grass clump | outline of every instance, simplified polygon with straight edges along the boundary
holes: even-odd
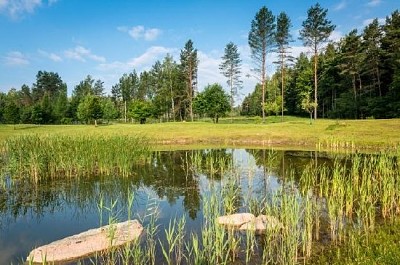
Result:
[[[144,161],[150,152],[148,143],[145,138],[136,136],[63,136],[54,136],[23,135],[9,138],[4,142],[2,147],[3,153],[3,168],[14,176],[24,177],[28,176],[34,180],[39,181],[44,178],[72,177],[97,174],[108,174],[115,173],[125,176],[132,174],[131,170],[133,165]]]
[[[371,264],[400,264],[400,252],[399,247],[400,239],[400,220],[397,219],[387,223],[376,227],[374,233],[367,235],[355,232],[350,235],[347,241],[337,246],[327,245],[315,250],[313,257],[309,260],[308,264]]]

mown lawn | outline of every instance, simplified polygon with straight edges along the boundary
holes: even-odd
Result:
[[[0,141],[13,135],[28,134],[94,135],[98,134],[105,135],[117,134],[122,135],[138,134],[150,138],[152,143],[159,146],[178,146],[185,145],[198,146],[261,147],[270,146],[274,147],[323,148],[370,148],[379,149],[391,147],[396,147],[400,145],[400,119],[382,120],[334,120],[322,119],[318,120],[311,125],[309,119],[286,117],[282,123],[278,117],[268,118],[266,123],[262,124],[260,119],[236,119],[232,121],[228,118],[224,119],[218,124],[214,124],[208,121],[156,123],[142,125],[138,124],[125,124],[117,123],[95,127],[91,125],[15,125],[0,125]]]

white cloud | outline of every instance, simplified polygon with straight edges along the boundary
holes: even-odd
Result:
[[[382,2],[382,0],[370,0],[367,4],[367,6],[371,7],[375,7],[381,4]]]
[[[363,20],[363,25],[364,27],[367,26],[372,23],[374,19],[370,18],[372,19],[367,19]],[[386,20],[385,18],[378,18],[378,23],[381,25],[385,24]]]
[[[128,31],[129,34],[132,38],[137,39],[141,38],[145,31],[144,27],[142,26],[137,26],[135,27],[134,27],[129,30]]]
[[[6,55],[4,59],[6,65],[15,66],[24,66],[29,64],[30,63],[28,59],[25,55],[18,51],[12,51],[14,52],[10,52]]]
[[[136,57],[132,58],[125,62],[115,61],[111,63],[103,63],[99,65],[99,69],[104,71],[108,71],[112,70],[121,73],[135,69],[139,72],[149,67],[154,64],[156,60],[162,60],[168,53],[171,54],[175,52],[175,49],[158,46],[153,46],[148,48],[144,53]]]
[[[156,39],[162,34],[162,30],[161,30],[157,28],[150,28],[146,29],[144,26],[140,25],[129,28],[125,26],[121,26],[117,28],[118,31],[125,32],[129,34],[132,38],[136,40],[143,39],[147,41],[152,41]]]
[[[61,62],[62,60],[62,58],[58,55],[54,53],[50,53],[42,50],[38,50],[38,53],[44,57],[49,59],[55,62]]]
[[[340,40],[342,37],[343,39],[343,33],[341,31],[335,30],[331,33],[331,34],[329,38],[330,41],[332,41],[336,42]]]
[[[161,55],[164,56],[172,51],[171,49],[160,46],[153,46],[148,49],[147,49],[145,53],[138,57],[134,58],[127,63],[132,67],[140,67],[145,65],[154,63],[158,58],[159,60]]]
[[[144,35],[144,39],[147,41],[151,41],[157,39],[157,37],[161,34],[161,30],[156,28],[151,28],[153,29],[149,29],[145,31]]]
[[[75,60],[83,62],[86,62],[88,58],[89,59],[97,62],[104,63],[106,62],[106,59],[104,57],[94,54],[88,49],[82,46],[76,46],[75,48],[71,49],[65,51],[64,54],[66,58]]]
[[[0,13],[4,13],[10,16],[11,18],[16,19],[22,16],[26,13],[34,13],[35,9],[41,6],[43,6],[43,4],[47,2],[47,5],[50,6],[59,1],[57,0],[45,0],[47,1],[41,0],[0,0]]]
[[[342,0],[341,2],[334,7],[334,11],[338,11],[342,10],[347,6],[347,2],[346,0]]]
[[[198,69],[198,88],[201,92],[205,86],[209,84],[218,83],[225,86],[225,78],[220,74],[219,65],[221,62],[221,56],[212,55],[210,52],[209,54],[199,51],[198,52],[198,58],[199,62]]]

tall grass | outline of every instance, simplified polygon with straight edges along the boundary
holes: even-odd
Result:
[[[136,136],[51,136],[23,135],[9,138],[3,144],[3,165],[13,176],[28,177],[36,181],[46,178],[72,177],[99,174],[107,174],[116,173],[123,176],[128,176],[132,174],[131,170],[133,165],[144,161],[149,152],[149,147],[148,142],[145,138]]]

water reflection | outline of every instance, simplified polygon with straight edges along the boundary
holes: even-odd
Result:
[[[301,174],[302,169],[312,161],[318,164],[331,162],[327,154],[320,154],[313,152],[278,151],[264,150],[243,150],[220,149],[216,150],[193,150],[166,152],[154,152],[146,164],[135,166],[133,177],[107,176],[96,176],[34,183],[26,179],[11,179],[5,175],[0,188],[0,264],[17,264],[35,247],[98,226],[101,219],[106,221],[108,212],[102,212],[102,219],[98,210],[98,204],[102,199],[106,204],[117,200],[116,212],[120,220],[125,220],[127,215],[126,203],[130,194],[134,191],[135,199],[133,213],[142,215],[145,211],[150,199],[157,199],[160,210],[160,217],[158,221],[162,228],[173,217],[185,214],[190,218],[187,227],[193,230],[200,229],[202,216],[201,207],[202,198],[206,195],[210,186],[218,186],[224,181],[229,181],[226,176],[227,168],[233,168],[243,197],[247,194],[263,195],[278,188],[289,168],[294,169],[294,174]]]

